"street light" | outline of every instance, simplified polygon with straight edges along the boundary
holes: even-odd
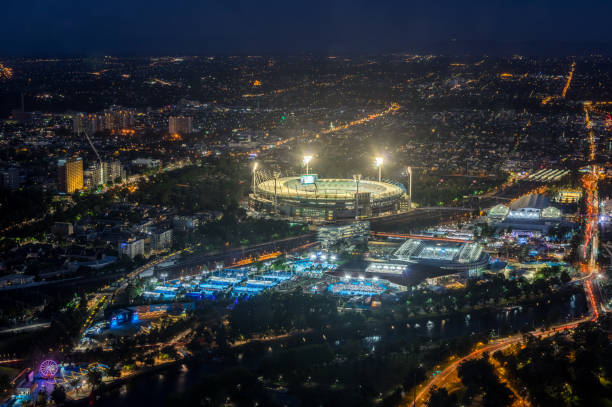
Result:
[[[311,155],[307,155],[303,157],[303,161],[306,167],[306,174],[309,174],[309,163],[312,159],[313,157]]]
[[[381,174],[383,162],[384,161],[382,157],[376,157],[375,160],[376,165],[379,171],[378,172],[378,181],[381,182]]]

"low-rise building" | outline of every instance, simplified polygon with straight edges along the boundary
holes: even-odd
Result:
[[[319,227],[317,237],[323,248],[328,248],[342,241],[352,243],[362,241],[367,241],[370,231],[370,225],[369,221],[358,221],[347,224],[341,225],[328,225]]]
[[[145,256],[145,240],[140,238],[132,238],[125,241],[119,242],[118,248],[119,256],[126,256],[132,259],[139,255]]]

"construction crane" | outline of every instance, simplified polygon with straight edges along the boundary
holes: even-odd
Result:
[[[83,132],[89,143],[89,144],[98,158],[100,169],[100,183],[104,183],[104,167],[102,159],[100,155],[95,147],[86,130],[83,130]]]

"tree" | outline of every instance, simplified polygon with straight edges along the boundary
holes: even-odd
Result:
[[[59,385],[55,385],[53,390],[51,393],[51,399],[58,405],[60,405],[64,403],[66,399],[66,392],[64,386]]]
[[[43,388],[38,394],[36,401],[36,405],[39,406],[45,406],[47,405],[48,397],[46,390]]]
[[[179,354],[175,348],[174,346],[166,346],[160,350],[160,354],[163,355],[167,355],[170,359],[174,359],[175,360],[179,358]]]
[[[3,394],[7,392],[10,388],[11,386],[10,382],[10,378],[8,375],[4,374],[3,374],[1,375],[0,376],[0,393]]]
[[[99,387],[102,383],[102,373],[97,369],[89,369],[87,373],[87,378],[90,385],[91,385],[92,389],[95,389]]]
[[[71,382],[69,382],[72,388],[72,389],[76,390],[79,383],[79,379],[78,378],[74,378],[69,381]]]
[[[427,407],[453,407],[458,405],[457,397],[455,394],[449,395],[448,391],[444,388],[439,388],[433,385],[430,390],[430,394],[429,399],[427,403]]]
[[[466,401],[470,402],[475,396],[483,395],[483,406],[488,407],[500,407],[509,405],[512,400],[512,393],[505,384],[501,383],[488,359],[488,354],[484,353],[482,359],[469,360],[465,361],[459,365],[458,374],[467,390],[465,395]]]
[[[561,274],[560,277],[562,283],[565,284],[569,283],[571,281],[571,277],[568,272],[564,270]]]
[[[121,369],[118,368],[117,365],[114,364],[110,366],[107,372],[108,376],[116,378],[121,376]]]
[[[153,356],[149,354],[149,355],[146,356],[144,360],[145,365],[149,366],[153,366],[155,362],[155,360]]]

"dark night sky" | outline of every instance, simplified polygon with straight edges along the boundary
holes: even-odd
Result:
[[[547,42],[612,42],[612,0],[549,1],[535,0],[431,0],[411,1],[313,0],[309,1],[289,0],[282,1],[186,0],[102,0],[4,0],[1,7],[0,28],[0,55],[62,55],[220,53],[379,52],[422,50],[435,44],[456,39],[459,43],[470,42],[477,52],[484,42],[517,42],[544,41],[538,46],[548,48]]]

